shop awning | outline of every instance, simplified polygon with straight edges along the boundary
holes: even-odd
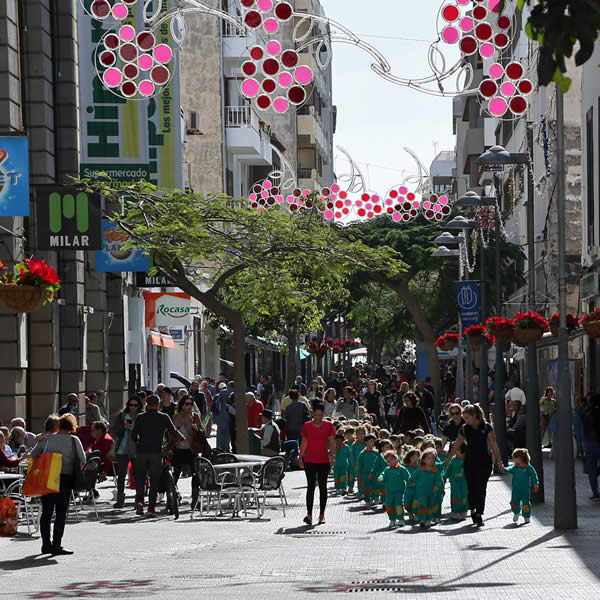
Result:
[[[150,340],[153,345],[166,347],[169,348],[175,348],[176,344],[171,335],[167,333],[163,333],[156,331],[150,331]]]
[[[158,332],[151,331],[150,334],[150,340],[153,345],[162,346],[162,342],[160,333]]]

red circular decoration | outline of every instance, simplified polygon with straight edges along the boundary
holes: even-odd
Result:
[[[298,208],[299,207],[295,204],[291,204],[293,205],[290,205],[290,210],[292,211],[296,211]]]
[[[481,23],[476,27],[475,32],[476,37],[480,40],[489,40],[492,35],[493,31],[490,25],[486,23]]]
[[[487,14],[487,11],[483,6],[479,5],[474,7],[473,12],[473,17],[478,20],[482,20],[486,18]]]
[[[512,62],[507,66],[505,70],[506,74],[509,78],[514,80],[522,77],[524,72],[523,67],[520,63],[516,62]]]
[[[343,206],[343,202],[338,200],[337,202],[336,200],[335,207],[338,208],[342,208]]]
[[[528,105],[527,101],[524,97],[520,96],[514,96],[510,101],[509,106],[512,112],[517,115],[522,114],[527,110]]]
[[[390,193],[390,197],[392,198],[396,198],[398,196],[398,192],[396,190],[392,190]]]
[[[158,84],[162,84],[167,82],[169,78],[169,72],[167,68],[161,65],[162,66],[157,66],[152,69],[151,73],[151,77],[154,82]]]
[[[102,19],[108,16],[110,12],[110,7],[109,3],[105,0],[97,0],[91,4],[91,11],[94,16],[100,19]]]
[[[347,192],[345,191],[340,191],[339,196],[342,199],[346,199],[347,197]]]
[[[507,29],[511,26],[511,21],[509,17],[505,16],[500,16],[497,23],[499,28],[503,29]]]
[[[258,61],[262,59],[264,55],[264,52],[262,48],[257,46],[251,49],[250,54],[253,59]]]
[[[275,14],[280,21],[286,21],[291,18],[293,11],[292,6],[286,2],[281,2],[276,6],[275,10]]]
[[[366,202],[370,199],[370,195],[366,193],[364,193],[363,195],[362,193],[361,200],[365,202]]]
[[[279,62],[272,58],[268,58],[263,63],[263,70],[265,74],[270,75],[275,75],[279,70]]]
[[[408,221],[410,219],[410,215],[409,214],[405,214],[403,215],[402,216],[403,220]]]
[[[124,67],[123,71],[126,77],[130,79],[135,79],[138,75],[138,70],[136,66],[132,64],[129,64]]]
[[[246,14],[245,21],[246,25],[250,28],[258,28],[262,23],[262,18],[259,12],[255,11],[250,11]]]
[[[113,34],[106,36],[106,37],[104,42],[106,47],[110,49],[114,49],[118,47],[119,45],[119,40],[118,36],[117,36]]]
[[[135,94],[136,92],[136,87],[134,83],[129,81],[122,84],[121,89],[122,92],[124,96],[131,96]]]
[[[494,43],[497,47],[501,49],[506,47],[509,43],[509,39],[507,35],[503,33],[499,33],[494,36]]]
[[[411,203],[409,202],[404,202],[401,206],[402,210],[406,210],[406,211],[410,209],[411,207]]]
[[[519,90],[522,94],[528,94],[532,91],[533,87],[532,81],[525,79],[521,81],[520,81],[517,86]]]
[[[296,105],[302,103],[306,99],[306,94],[303,88],[299,86],[293,86],[288,92],[288,97],[291,102]]]
[[[481,95],[487,98],[490,98],[496,94],[498,89],[497,84],[493,80],[489,79],[484,79],[481,83],[479,87],[479,91]]]
[[[438,200],[438,196],[434,194],[432,194],[429,199],[432,203],[436,203]]]
[[[387,210],[388,213],[391,214],[395,211],[394,210],[392,207],[388,207]]]
[[[155,43],[155,40],[153,35],[147,32],[143,32],[138,35],[137,39],[137,43],[140,48],[144,50],[148,50],[152,49]]]
[[[446,205],[441,208],[443,214],[446,215],[450,214],[451,210],[449,206]]]
[[[241,3],[244,7],[249,8],[253,6],[255,2],[255,0],[241,0]]]
[[[429,210],[428,209],[425,213],[425,216],[428,218],[432,218],[434,214],[433,211]]]
[[[442,11],[442,15],[445,20],[449,22],[453,22],[457,20],[460,14],[457,5],[446,5]]]
[[[262,87],[264,91],[268,93],[272,93],[276,88],[276,82],[272,79],[265,79],[262,84]]]
[[[287,50],[282,54],[281,59],[283,65],[287,68],[291,68],[295,67],[298,63],[298,56],[296,52],[292,50]]]
[[[258,107],[262,109],[266,109],[271,105],[271,101],[269,97],[265,95],[262,95],[257,98],[257,103]]]
[[[407,199],[412,201],[413,200],[415,199],[415,194],[411,192],[406,195]]]
[[[359,216],[363,217],[367,214],[366,213],[365,209],[361,208],[357,211],[357,212]]]
[[[115,56],[112,52],[108,51],[106,51],[101,53],[100,57],[100,61],[102,65],[106,66],[110,66],[114,64],[116,60]]]
[[[462,52],[466,55],[470,55],[477,51],[477,41],[471,36],[464,36],[460,42],[460,48]]]
[[[124,61],[129,62],[136,58],[138,53],[135,45],[129,43],[122,46],[120,50],[120,56]]]
[[[255,63],[251,61],[248,61],[242,64],[242,72],[247,76],[252,76],[256,73],[257,69]]]
[[[321,193],[325,196],[329,196],[330,194],[330,190],[327,188],[323,188],[322,192]]]

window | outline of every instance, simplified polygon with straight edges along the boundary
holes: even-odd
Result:
[[[586,175],[587,197],[587,216],[588,236],[587,243],[589,247],[595,245],[595,213],[594,190],[595,185],[594,178],[594,139],[593,116],[593,106],[586,114]]]

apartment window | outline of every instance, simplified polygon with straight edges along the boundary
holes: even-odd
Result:
[[[595,213],[594,190],[595,186],[594,175],[594,144],[593,107],[587,111],[586,116],[586,175],[587,197],[587,214],[588,236],[588,246],[593,246],[595,243]]]

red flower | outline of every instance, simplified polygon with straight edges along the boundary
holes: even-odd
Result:
[[[538,313],[533,311],[529,311],[524,313],[517,313],[517,314],[514,320],[514,326],[521,329],[540,329],[543,331],[548,331],[548,321]]]
[[[439,347],[444,344],[446,340],[446,336],[445,335],[438,337],[438,338],[435,342],[435,346]]]
[[[600,320],[600,308],[596,308],[593,313],[585,313],[580,321],[581,324],[583,324],[590,321],[596,321]]]
[[[576,317],[569,313],[566,318],[567,320],[567,328],[570,330],[577,329],[579,322]],[[551,319],[549,320],[549,324],[558,328],[560,324],[560,315],[557,313],[552,315]]]
[[[502,317],[495,316],[487,319],[486,324],[489,330],[492,334],[496,331],[501,329],[504,330],[513,330],[515,325],[513,321],[509,319]]]
[[[464,330],[464,335],[469,336],[481,336],[486,335],[487,331],[485,327],[481,325],[473,325]]]

